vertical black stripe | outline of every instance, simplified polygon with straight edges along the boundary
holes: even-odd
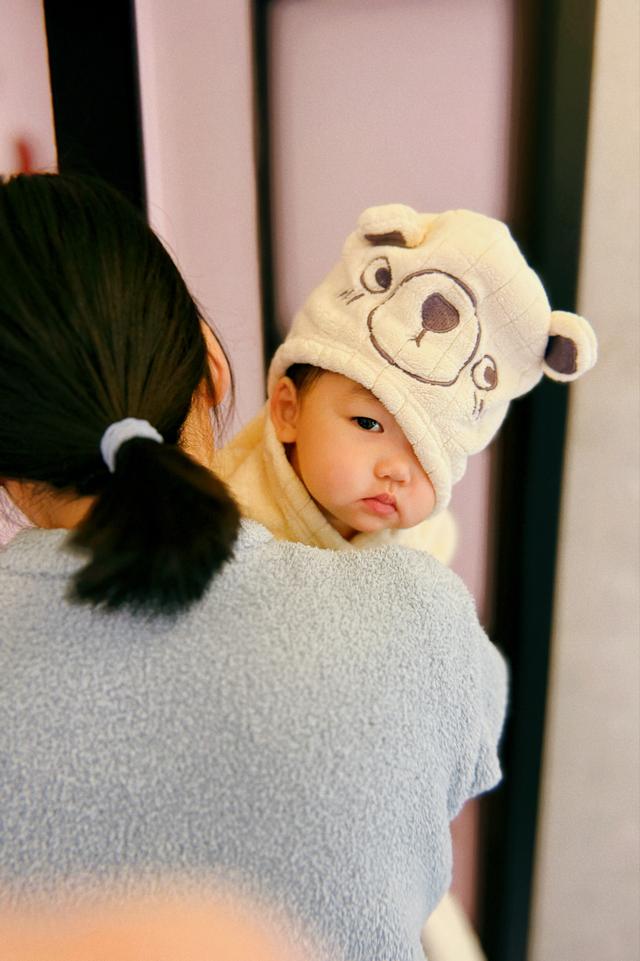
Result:
[[[269,364],[271,357],[282,340],[277,324],[275,312],[275,272],[272,221],[270,150],[269,45],[268,18],[268,0],[253,0],[255,112],[257,201],[261,292],[263,317],[263,338],[265,366]]]
[[[144,184],[135,27],[133,0],[111,0],[107,3],[79,3],[72,0],[44,0],[44,6],[59,170],[78,171],[99,175],[124,193],[140,207],[144,206]]]
[[[493,637],[510,659],[512,670],[511,712],[503,750],[506,778],[502,790],[486,801],[485,809],[489,831],[482,883],[483,905],[482,939],[490,961],[525,961],[527,954],[549,663],[561,482],[568,398],[568,387],[545,381],[531,394],[514,405],[502,436],[497,481],[497,561]],[[578,273],[595,9],[595,0],[547,0],[529,5],[530,42],[536,47],[535,82],[521,104],[533,125],[527,140],[534,147],[531,168],[520,172],[521,182],[512,193],[520,205],[513,214],[516,233],[533,267],[540,273],[554,308],[574,310]]]

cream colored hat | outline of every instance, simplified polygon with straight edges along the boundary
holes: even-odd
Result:
[[[484,448],[495,435],[506,414],[510,401],[530,390],[544,374],[557,381],[572,381],[592,367],[597,357],[596,338],[588,322],[575,314],[551,310],[540,279],[528,266],[504,223],[464,209],[437,214],[420,214],[403,204],[368,208],[345,243],[342,258],[295,316],[291,331],[274,356],[269,373],[269,390],[293,363],[306,363],[344,375],[370,389],[398,421],[435,487],[437,511],[447,506],[453,485],[464,475],[468,456]]]

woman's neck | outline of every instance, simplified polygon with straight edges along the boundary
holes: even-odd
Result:
[[[41,485],[30,482],[6,479],[3,483],[11,499],[34,526],[49,529],[70,529],[76,526],[83,520],[93,503],[93,497],[74,497],[48,489],[44,490]]]

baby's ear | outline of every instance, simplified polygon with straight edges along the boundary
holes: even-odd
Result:
[[[357,232],[361,238],[373,246],[379,246],[384,245],[411,248],[419,246],[423,241],[430,217],[418,213],[409,206],[401,204],[389,204],[367,208],[361,215],[358,221]]]
[[[564,382],[575,380],[594,366],[597,358],[597,341],[591,325],[581,316],[566,311],[552,311],[549,336],[543,363],[543,372],[553,380]]]
[[[278,440],[282,443],[295,443],[297,436],[297,426],[299,410],[299,399],[298,392],[292,380],[286,376],[282,376],[274,385],[269,400],[269,412]]]

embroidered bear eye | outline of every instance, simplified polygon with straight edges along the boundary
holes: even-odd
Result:
[[[478,389],[485,391],[493,390],[498,385],[498,375],[496,363],[490,355],[484,355],[472,368],[472,378],[475,385]]]
[[[390,264],[386,257],[378,257],[371,261],[361,274],[360,280],[362,284],[369,292],[376,293],[380,293],[388,290],[392,282],[392,273]]]

